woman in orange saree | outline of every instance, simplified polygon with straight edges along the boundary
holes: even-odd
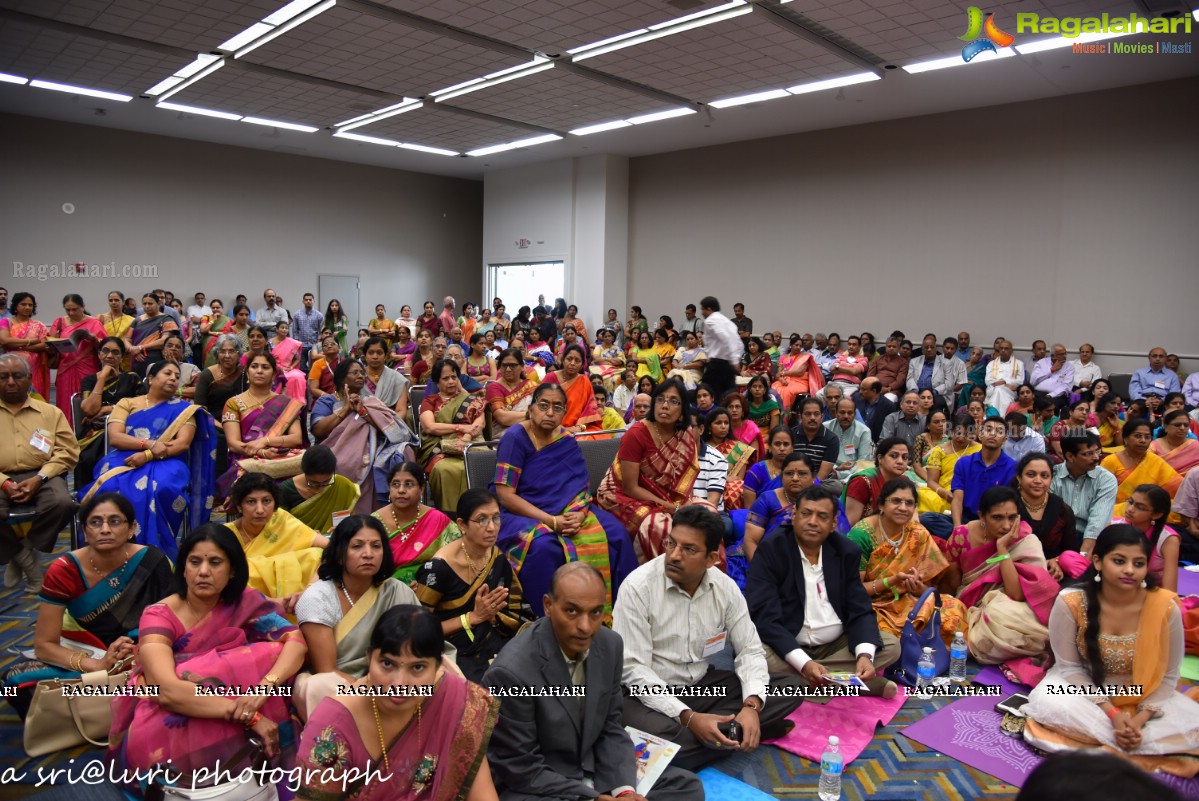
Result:
[[[780,396],[782,409],[789,411],[800,396],[814,394],[823,388],[823,377],[820,369],[813,369],[813,361],[811,355],[802,351],[802,341],[798,335],[792,335],[789,351],[779,357],[777,375],[772,387]]]
[[[571,433],[579,433],[586,430],[598,431],[602,429],[602,413],[595,402],[594,392],[589,379],[583,374],[584,360],[584,351],[581,345],[568,345],[563,354],[562,369],[548,372],[545,379],[545,383],[559,384],[566,394],[566,410],[561,424]]]

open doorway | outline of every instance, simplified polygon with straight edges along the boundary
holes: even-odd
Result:
[[[539,296],[544,296],[547,305],[552,305],[557,297],[566,297],[565,274],[564,262],[558,261],[517,264],[493,264],[488,267],[488,300],[499,296],[507,307],[507,313],[514,316],[521,306],[536,307]]]

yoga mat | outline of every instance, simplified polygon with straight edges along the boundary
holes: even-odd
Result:
[[[1000,699],[989,697],[971,697],[955,701],[914,724],[903,729],[901,733],[908,738],[1017,787],[1021,786],[1028,774],[1041,760],[1022,739],[1007,737],[999,731],[1002,715],[993,709]]]
[[[1005,675],[997,666],[984,666],[972,680],[973,684],[1003,687],[1004,697],[1013,693],[1027,693],[1031,688],[1026,685],[1012,682]]]
[[[697,773],[704,787],[706,798],[722,801],[775,801],[772,796],[733,777],[723,773],[712,767],[706,767]]]
[[[1194,594],[1199,594],[1199,573],[1185,569],[1178,570],[1178,595],[1183,596]]]
[[[1191,655],[1185,655],[1180,667],[1180,673],[1183,678],[1189,679],[1195,681],[1199,681],[1199,656]]]
[[[840,741],[840,749],[846,765],[857,758],[873,739],[878,724],[888,725],[906,700],[901,691],[892,700],[879,697],[831,698],[827,704],[803,703],[787,717],[795,723],[795,728],[784,737],[764,742],[818,763],[831,734],[836,734]]]

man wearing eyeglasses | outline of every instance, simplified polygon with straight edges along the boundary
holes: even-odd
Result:
[[[682,746],[671,765],[694,770],[733,750],[753,751],[762,739],[783,736],[789,729],[788,715],[799,704],[799,697],[770,697],[771,680],[762,643],[751,620],[745,598],[733,580],[715,567],[725,529],[718,514],[702,506],[689,504],[675,513],[669,535],[662,542],[663,553],[631,573],[621,586],[613,612],[613,630],[624,639],[624,723]],[[708,661],[731,645],[736,656],[735,671],[717,670]],[[741,736],[732,738],[729,723],[737,722]],[[779,681],[795,687],[796,680],[786,676]]]
[[[38,552],[49,553],[54,549],[59,534],[69,523],[78,505],[68,490],[64,476],[73,469],[79,458],[78,443],[64,414],[57,407],[30,397],[31,376],[28,364],[17,355],[0,355],[0,564],[7,565],[4,576],[5,587],[14,587],[24,575],[27,594],[35,595],[41,590],[43,571]],[[26,536],[18,539],[8,521],[13,506],[34,506],[37,513]]]

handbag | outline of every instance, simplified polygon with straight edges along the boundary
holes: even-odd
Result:
[[[238,778],[215,785],[192,787],[189,782],[182,781],[183,775],[176,773],[173,784],[165,784],[158,780],[148,786],[144,794],[144,801],[278,801],[277,787],[269,782],[261,784],[257,781],[242,781]],[[250,736],[228,762],[229,766],[238,766],[248,762],[262,778],[270,769],[263,742],[255,736]],[[229,767],[229,772],[236,777],[246,768]]]
[[[924,648],[932,648],[936,675],[942,675],[947,672],[950,660],[949,650],[940,636],[942,603],[940,594],[934,587],[929,587],[924,592],[909,614],[900,637],[901,654],[899,660],[885,671],[885,675],[888,679],[907,686],[917,686],[918,664],[923,652]],[[930,593],[934,595],[934,610],[920,633],[915,630],[916,619]]]
[[[30,756],[39,756],[80,746],[86,743],[99,747],[107,747],[112,718],[112,696],[98,690],[96,695],[64,694],[63,687],[93,687],[111,689],[122,687],[128,683],[131,671],[132,657],[117,664],[109,671],[96,671],[83,674],[79,679],[53,679],[37,682],[25,723],[23,740],[26,753]]]

